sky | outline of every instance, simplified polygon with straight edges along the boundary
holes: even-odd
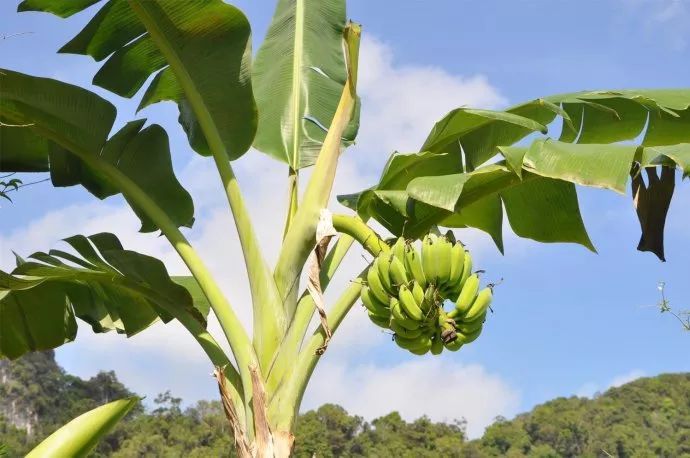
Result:
[[[495,292],[494,309],[480,338],[457,353],[445,352],[439,357],[415,357],[397,348],[381,330],[369,323],[361,307],[354,307],[325,354],[306,393],[303,411],[331,401],[369,420],[397,409],[407,420],[426,415],[437,421],[466,418],[470,437],[477,437],[496,416],[511,417],[557,396],[590,396],[639,377],[690,370],[687,354],[690,337],[669,315],[660,315],[655,306],[659,299],[658,282],[663,280],[673,307],[690,304],[690,201],[690,188],[686,182],[678,184],[666,228],[667,263],[660,263],[652,254],[636,252],[639,230],[630,195],[580,188],[581,211],[598,254],[576,245],[546,245],[518,238],[505,227],[505,256],[500,255],[487,235],[469,230],[457,231],[490,281],[504,279]],[[433,125],[448,111],[459,106],[499,109],[531,98],[575,90],[687,87],[690,74],[690,0],[532,0],[518,1],[400,0],[394,2],[349,1],[348,16],[364,25],[359,86],[363,104],[358,144],[344,152],[333,194],[356,192],[375,183],[388,156],[394,151],[416,152]],[[244,322],[251,323],[248,291],[237,238],[212,162],[193,154],[176,120],[176,107],[160,103],[135,115],[139,94],[129,101],[89,85],[98,65],[88,57],[56,54],[56,50],[85,25],[94,8],[63,21],[48,14],[14,12],[18,2],[3,1],[0,10],[0,66],[88,87],[117,104],[119,125],[138,116],[163,125],[169,133],[176,174],[195,199],[196,224],[186,235],[205,259]],[[185,274],[183,265],[161,236],[138,234],[138,221],[120,197],[99,201],[80,188],[54,188],[43,182],[14,194],[14,204],[1,204],[0,269],[12,269],[12,250],[24,255],[54,247],[66,235],[116,232],[126,247],[164,259],[171,274]],[[167,388],[188,403],[218,395],[204,355],[180,326],[158,324],[130,339],[115,334],[95,335],[82,325],[77,340],[57,350],[57,360],[67,371],[87,378],[102,370],[115,370],[126,386],[150,399]],[[266,258],[274,262],[282,234],[286,167],[253,150],[233,164],[250,207]],[[236,1],[252,22],[254,50],[258,48],[274,10],[272,0]],[[361,250],[353,250],[326,295],[329,304],[365,264]],[[333,200],[331,210],[348,212]],[[209,329],[218,336],[219,326],[213,321]],[[24,176],[27,182],[44,176]]]

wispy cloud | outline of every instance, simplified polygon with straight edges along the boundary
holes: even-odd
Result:
[[[513,417],[519,406],[519,393],[498,376],[488,372],[480,365],[465,365],[457,361],[457,355],[452,354],[434,358],[415,358],[410,356],[408,360],[395,365],[384,366],[368,364],[358,364],[355,368],[328,361],[317,369],[316,376],[306,394],[304,408],[314,408],[326,402],[336,402],[351,412],[370,420],[397,410],[405,420],[411,421],[425,415],[436,421],[467,420],[467,433],[470,438],[479,437],[496,416]]]
[[[635,369],[628,372],[616,376],[606,383],[589,382],[585,384],[577,390],[576,395],[582,397],[593,397],[595,394],[603,392],[611,388],[618,387],[642,377],[646,375],[645,372],[639,369]]]
[[[687,25],[690,21],[690,2],[686,0],[619,0],[624,6],[630,16],[640,23],[645,33],[653,40],[664,39],[674,50],[681,51],[687,48],[690,38],[690,30]]]

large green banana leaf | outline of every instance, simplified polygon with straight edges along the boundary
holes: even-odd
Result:
[[[66,457],[75,458],[88,456],[102,438],[109,433],[112,429],[141,399],[134,397],[114,401],[91,410],[79,416],[60,428],[43,441],[28,454],[26,458]]]
[[[451,227],[476,227],[489,233],[502,251],[501,229],[504,206],[511,227],[517,235],[543,242],[573,242],[594,249],[588,236],[580,214],[575,185],[599,187],[625,194],[631,175],[634,181],[641,171],[636,165],[651,171],[653,167],[679,168],[686,176],[690,170],[690,90],[649,90],[645,91],[602,91],[567,94],[540,99],[515,106],[503,112],[463,109],[454,110],[435,125],[419,153],[393,155],[386,166],[378,184],[360,193],[341,197],[341,202],[366,218],[373,217],[396,235],[419,237],[435,225]],[[654,186],[634,186],[636,207],[642,230],[639,249],[653,252],[663,259],[663,225],[673,191],[672,174],[664,173]],[[525,147],[521,141],[531,134],[542,132],[559,116],[563,120],[559,140],[546,137],[537,138]],[[641,145],[630,143],[641,135]]]
[[[312,165],[316,160],[327,131],[336,110],[347,74],[343,49],[343,31],[346,23],[345,0],[280,0],[265,39],[258,52],[253,66],[253,86],[259,113],[259,123],[254,145],[257,149],[287,164],[294,170]],[[346,146],[354,141],[358,126],[358,111],[343,136],[343,142]]]
[[[202,155],[211,155],[209,144],[215,144],[224,149],[230,159],[236,159],[246,152],[252,143],[256,129],[257,117],[251,86],[251,33],[248,21],[240,10],[219,0],[180,1],[176,0],[108,0],[82,30],[70,41],[61,48],[59,52],[89,55],[98,61],[108,58],[93,79],[93,83],[124,97],[133,97],[152,74],[157,73],[142,98],[140,108],[159,101],[168,100],[178,103],[180,115],[179,120],[193,148]],[[62,2],[35,0],[25,0],[19,6],[19,11],[46,11],[63,17],[86,8],[96,2],[85,0],[67,2],[70,6],[61,6]]]
[[[49,79],[36,77],[0,68],[0,118],[4,123],[0,128],[0,172],[34,172],[49,171],[54,186],[70,186],[80,184],[100,199],[117,194],[120,190],[100,172],[83,161],[86,159],[115,168],[130,179],[154,201],[179,226],[192,226],[194,209],[191,197],[175,177],[172,167],[167,135],[159,125],[144,127],[145,119],[130,122],[108,140],[115,117],[114,105],[96,95],[79,87]],[[142,223],[141,232],[151,232],[158,229],[152,220],[134,203],[129,202]]]
[[[174,281],[170,278],[164,265],[160,260],[133,251],[125,250],[115,235],[106,233],[89,236],[73,236],[65,240],[76,253],[57,250],[33,253],[28,260],[18,258],[17,268],[10,274],[0,271],[0,357],[16,358],[28,352],[55,348],[76,338],[77,330],[76,317],[90,324],[95,333],[114,331],[131,336],[143,330],[159,319],[167,322],[173,318],[192,319],[206,326],[207,303],[198,300],[197,286],[186,279]],[[191,294],[185,287],[190,286]]]

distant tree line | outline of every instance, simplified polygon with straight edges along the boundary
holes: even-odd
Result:
[[[486,431],[482,438],[470,441],[466,437],[464,420],[449,423],[434,422],[424,417],[408,423],[396,411],[369,422],[358,416],[349,415],[341,406],[327,404],[301,415],[297,424],[295,457],[354,457],[408,458],[455,457],[540,457],[690,457],[690,373],[662,375],[638,380],[590,399],[576,397],[555,399],[511,420],[499,418]],[[0,362],[0,439],[7,457],[21,456],[35,443],[74,416],[107,401],[133,394],[118,381],[114,372],[101,373],[87,381],[70,375],[57,365],[51,352],[28,355],[14,363]],[[201,401],[192,407],[182,409],[182,400],[167,392],[158,396],[149,410],[140,407],[101,444],[94,457],[181,457],[198,458],[234,456],[227,421],[218,402]],[[27,417],[36,421],[27,426]]]

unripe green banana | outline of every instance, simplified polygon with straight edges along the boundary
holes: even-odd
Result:
[[[390,271],[391,265],[391,255],[387,253],[378,256],[377,261],[377,270],[383,286],[386,291],[390,294],[394,295],[396,291],[392,284],[391,279]]]
[[[386,317],[377,315],[370,312],[368,312],[368,315],[371,321],[378,326],[384,328],[389,328],[390,321],[390,316]]]
[[[425,300],[425,292],[423,288],[414,280],[411,291],[414,297],[415,301],[425,313],[429,310],[429,304]]]
[[[409,350],[417,350],[426,349],[427,352],[431,347],[432,343],[432,339],[427,335],[422,335],[418,337],[410,339],[406,338],[396,335],[395,338],[396,343],[402,348]]]
[[[461,333],[457,333],[457,337],[456,341],[458,341],[464,344],[470,343],[477,339],[477,337],[481,334],[482,328],[483,327],[481,327],[471,333],[467,334]]]
[[[427,280],[421,264],[421,257],[419,252],[412,246],[407,246],[405,253],[405,264],[407,269],[415,280],[422,288],[426,288],[427,284]]]
[[[463,267],[462,274],[460,280],[460,289],[464,288],[466,282],[472,273],[472,258],[470,253],[466,251],[463,261]]]
[[[480,281],[478,274],[472,274],[467,280],[460,293],[456,302],[456,308],[459,312],[459,316],[464,317],[472,305],[477,295]]]
[[[389,295],[385,289],[381,281],[378,270],[378,262],[379,258],[376,258],[370,267],[367,273],[367,280],[368,286],[371,291],[376,298],[381,302],[385,304],[389,302]]]
[[[454,352],[459,350],[464,344],[465,343],[458,339],[454,340],[454,341],[447,343],[444,344],[445,348],[449,350]]]
[[[450,278],[452,256],[452,244],[444,237],[439,237],[437,240],[436,255],[437,259],[436,261],[438,281],[437,285],[444,285],[449,282]]]
[[[402,311],[399,300],[394,297],[390,297],[390,308],[393,321],[394,320],[401,326],[409,330],[417,330],[420,326],[420,322],[413,320]]]
[[[403,263],[405,259],[405,251],[406,245],[405,241],[403,237],[399,237],[391,248],[391,253]]]
[[[465,255],[465,250],[461,243],[457,242],[459,243],[455,243],[451,249],[451,267],[450,274],[449,283],[454,290],[459,290],[463,271],[463,267]]]
[[[445,234],[444,233],[446,240],[448,240],[451,244],[455,244],[457,241],[455,235],[451,229],[447,230]]]
[[[425,348],[413,349],[409,349],[408,351],[413,354],[418,356],[422,356],[428,353],[429,352],[429,348],[423,347]]]
[[[438,238],[432,234],[429,234],[424,237],[422,245],[422,265],[425,277],[430,284],[437,285],[438,276],[437,261],[437,255],[436,251]]]
[[[443,342],[439,332],[437,332],[434,337],[433,340],[432,345],[430,350],[433,355],[438,355],[442,353],[443,347]]]
[[[446,314],[450,318],[454,320],[460,316],[460,310],[459,310],[456,308],[455,308]]]
[[[398,259],[398,258],[394,256],[390,258],[390,275],[392,282],[393,287],[399,287],[402,285],[406,285],[408,282],[407,274],[403,262]]]
[[[480,292],[463,318],[467,321],[471,321],[477,318],[481,315],[486,312],[491,303],[493,294],[491,287],[487,287]]]
[[[483,314],[476,318],[470,321],[464,321],[456,324],[455,328],[459,332],[463,334],[470,334],[483,326],[486,318],[486,311]]]
[[[390,325],[390,329],[397,335],[410,339],[416,338],[422,335],[425,329],[420,328],[412,330],[405,328],[399,324],[396,320],[391,320]]]
[[[371,290],[368,286],[364,285],[361,290],[361,298],[364,305],[367,309],[371,313],[382,316],[386,316],[390,314],[390,312],[386,304],[378,300]]]
[[[412,319],[416,321],[422,321],[424,318],[424,314],[422,310],[415,300],[414,296],[404,283],[400,288],[399,293],[399,302],[403,311]]]

